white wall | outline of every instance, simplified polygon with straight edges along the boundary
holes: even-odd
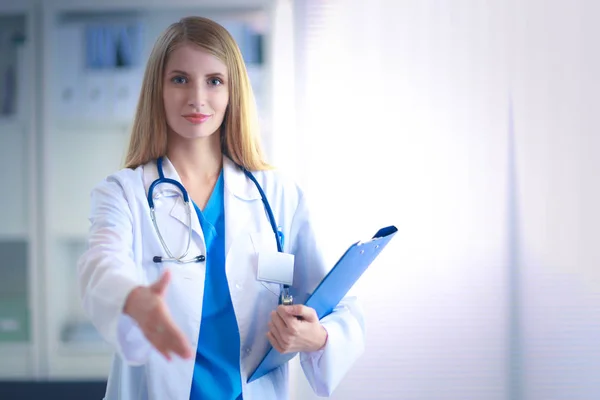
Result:
[[[515,108],[516,153],[519,213],[519,270],[521,274],[521,319],[523,346],[523,400],[584,400],[600,398],[600,256],[597,243],[600,224],[600,183],[598,179],[600,142],[598,114],[600,51],[597,45],[600,5],[593,1],[553,2],[531,0],[526,2],[515,2],[511,62]]]
[[[507,131],[508,99],[506,75],[500,64],[504,44],[490,32],[489,23],[501,30],[503,22],[503,7],[496,7],[497,18],[490,21],[487,8],[420,2],[345,4],[332,12],[330,37],[309,43],[306,69],[307,101],[301,111],[305,120],[303,157],[300,161],[304,181],[316,204],[316,216],[321,222],[333,257],[353,241],[372,235],[379,227],[394,223],[400,231],[355,289],[365,305],[368,327],[367,351],[334,394],[334,399],[507,399],[508,326],[507,245]],[[301,378],[296,399],[315,398]]]
[[[316,200],[316,211],[334,253],[383,224],[395,223],[400,232],[356,288],[366,307],[368,326],[367,351],[334,394],[335,399],[436,399],[586,400],[600,398],[600,256],[595,245],[600,217],[597,149],[599,142],[597,115],[599,51],[597,47],[599,5],[591,1],[455,1],[451,2],[379,0],[367,2],[328,2],[330,15],[320,14],[330,29],[299,51],[306,73],[299,76],[308,86],[298,134],[305,145],[296,169]],[[315,399],[301,376],[295,399]]]

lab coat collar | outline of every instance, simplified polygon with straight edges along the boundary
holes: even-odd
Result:
[[[243,200],[255,200],[261,198],[260,194],[254,183],[246,176],[243,170],[227,157],[223,155],[223,167],[225,187],[230,193]]]
[[[144,177],[144,186],[147,194],[151,184],[159,177],[158,174],[157,161],[153,160],[144,165],[143,169]],[[177,172],[169,159],[165,156],[162,163],[163,173],[165,178],[172,179],[181,183],[181,180]],[[157,185],[153,191],[153,197],[157,198],[161,196],[159,195],[178,192],[176,187],[169,185]]]
[[[201,237],[203,236],[199,220],[191,198],[188,207],[186,207],[182,194],[174,185],[166,184],[156,185],[153,191],[153,199],[155,200],[163,196],[177,196],[176,202],[170,211],[170,216],[174,218],[186,226],[189,226],[189,222],[186,208],[190,209],[192,230]],[[144,186],[147,194],[150,186],[158,177],[158,171],[156,159],[144,165],[143,169],[144,177]],[[181,183],[181,179],[170,160],[165,156],[163,160],[162,166],[164,177]],[[159,212],[157,207],[156,212]]]
[[[256,200],[261,198],[259,191],[251,180],[245,174],[242,169],[229,158],[223,155],[223,172],[225,190],[226,232],[226,250],[228,251],[232,241],[239,229],[243,228],[244,223],[248,220],[249,216],[245,207],[233,200],[228,194],[242,202]],[[154,199],[164,196],[177,195],[177,204],[170,210],[170,215],[187,226],[188,222],[185,205],[183,198],[175,186],[162,184],[155,187],[153,194]],[[147,194],[150,186],[158,177],[158,171],[156,161],[154,160],[143,166],[144,186]],[[163,160],[163,172],[165,177],[181,183],[181,179],[171,161],[165,156]],[[201,227],[192,203],[190,202],[192,217],[192,230],[202,237]]]
[[[261,198],[259,191],[254,184],[245,174],[242,169],[233,162],[230,158],[223,156],[223,170],[225,187],[228,192],[243,200],[255,200]],[[144,186],[147,193],[150,186],[154,180],[158,178],[158,172],[155,159],[144,166]],[[181,180],[171,161],[165,156],[163,159],[163,172],[165,177],[171,179],[175,180],[181,183]],[[154,196],[161,194],[165,194],[173,191],[177,189],[171,185],[160,185],[154,189]]]
[[[227,258],[234,241],[241,236],[248,228],[248,224],[252,215],[252,209],[249,204],[261,198],[260,194],[254,183],[246,176],[243,170],[230,159],[224,156],[223,161],[223,167],[225,191],[224,196],[225,220],[225,253]],[[228,274],[232,264],[226,261],[226,270]]]

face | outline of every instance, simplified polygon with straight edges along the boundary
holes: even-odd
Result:
[[[192,139],[208,137],[217,132],[223,121],[229,98],[227,66],[220,60],[196,45],[190,43],[186,43],[181,45],[172,52],[165,67],[163,98],[166,116],[170,135],[176,134],[185,139]]]

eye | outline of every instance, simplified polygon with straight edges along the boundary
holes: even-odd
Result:
[[[171,79],[171,83],[172,82],[176,84],[183,84],[187,83],[187,78],[183,76],[176,76]]]
[[[218,86],[223,84],[223,80],[219,78],[215,77],[216,78],[210,78],[208,81],[209,85],[214,86]]]

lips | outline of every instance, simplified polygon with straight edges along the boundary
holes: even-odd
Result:
[[[208,115],[199,113],[192,113],[194,114],[189,114],[183,115],[184,118],[190,122],[194,124],[200,124],[206,121],[212,117],[212,115]]]

